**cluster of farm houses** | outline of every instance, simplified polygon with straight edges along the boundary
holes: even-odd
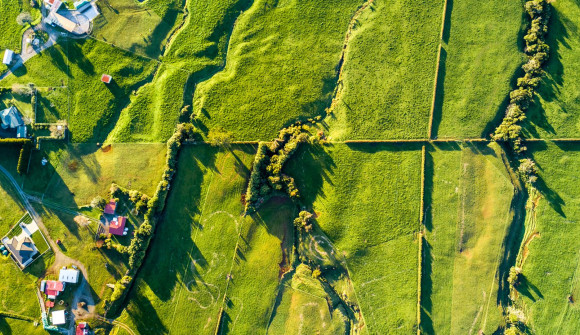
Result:
[[[80,277],[80,273],[77,267],[73,265],[71,268],[64,267],[60,270],[58,280],[42,280],[40,284],[40,292],[44,293],[45,297],[42,316],[43,325],[46,330],[61,332],[68,332],[68,328],[60,328],[64,325],[68,324],[70,317],[63,300],[59,301],[58,297],[70,286],[74,287],[79,283]],[[37,232],[41,234],[37,225],[32,219],[28,224],[22,220],[16,225],[22,230],[19,234],[10,238],[4,237],[0,246],[0,252],[6,256],[10,255],[17,265],[23,270],[41,255],[32,237]],[[117,202],[112,198],[109,203],[105,206],[104,211],[101,217],[99,230],[107,234],[125,236],[127,235],[129,229],[125,226],[127,221],[127,217],[116,214]],[[86,322],[81,322],[76,325],[76,335],[82,335],[89,334],[89,327]],[[59,239],[56,243],[61,243]]]

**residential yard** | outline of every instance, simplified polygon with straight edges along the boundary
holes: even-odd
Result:
[[[207,81],[198,85],[195,91],[194,110],[203,129],[220,128],[230,132],[236,140],[269,140],[276,136],[278,130],[300,118],[305,118],[321,115],[330,104],[336,83],[337,68],[344,39],[350,19],[362,1],[358,0],[347,0],[284,2],[277,5],[265,0],[258,0],[238,18],[230,40],[225,68]]]
[[[464,334],[481,332],[493,333],[503,321],[501,308],[498,304],[498,273],[505,235],[512,219],[510,205],[514,190],[501,157],[501,150],[497,144],[460,146],[454,145],[432,146],[428,152],[425,195],[427,203],[425,222],[426,233],[423,246],[421,329],[426,333]]]
[[[348,45],[343,68],[342,97],[338,100],[333,114],[326,118],[330,128],[330,137],[337,140],[366,139],[426,138],[427,134],[431,105],[436,63],[443,9],[443,0],[423,2],[404,0],[396,1],[377,1],[365,10],[358,19]]]
[[[34,120],[34,112],[31,103],[31,96],[27,94],[20,94],[13,92],[6,92],[0,95],[0,111],[5,109],[13,105],[17,108],[22,115],[25,123],[29,123]]]
[[[575,111],[580,107],[580,62],[580,40],[578,36],[578,25],[580,25],[580,2],[571,0],[560,0],[552,3],[552,16],[550,22],[547,42],[550,47],[550,57],[545,67],[547,73],[537,91],[535,102],[526,114],[528,118],[524,129],[528,137],[545,138],[580,138],[580,118]]]
[[[325,148],[302,147],[285,170],[296,178],[297,187],[303,192],[302,198],[307,207],[312,206],[320,226],[338,253],[344,256],[359,302],[368,333],[379,334],[395,328],[407,333],[411,332],[417,324],[418,246],[416,234],[419,230],[421,146],[412,144],[354,144],[350,146],[336,143]]]
[[[241,193],[245,188],[251,162],[255,153],[255,146],[234,147],[231,152],[204,145],[185,146],[180,155],[178,171],[165,211],[165,215],[158,228],[145,263],[130,295],[130,303],[120,319],[141,333],[154,334],[190,334],[189,325],[197,325],[196,330],[201,334],[214,334],[226,286],[226,276],[232,267],[238,234],[243,228]]]
[[[528,243],[529,253],[523,265],[523,283],[519,290],[519,299],[524,305],[531,329],[537,333],[549,333],[574,334],[580,327],[580,310],[578,306],[578,297],[580,297],[580,242],[576,237],[580,232],[580,228],[577,223],[580,218],[580,181],[574,167],[580,163],[580,152],[578,146],[571,144],[559,144],[547,143],[547,145],[539,144],[529,147],[540,169],[540,180],[537,185],[541,194],[535,212],[536,236]]]
[[[524,16],[522,0],[511,1],[497,0],[486,1],[468,0],[449,2],[446,26],[443,37],[444,43],[441,58],[433,125],[433,136],[441,138],[470,138],[489,137],[499,122],[497,117],[503,116],[507,105],[506,101],[520,67],[524,62],[522,51],[523,32],[528,21]]]
[[[92,36],[99,39],[139,54],[154,58],[158,58],[161,54],[170,32],[182,19],[182,9],[184,1],[180,0],[157,2],[140,2],[129,0],[106,0],[98,3],[101,14],[95,20]]]

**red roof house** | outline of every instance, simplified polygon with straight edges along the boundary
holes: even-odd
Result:
[[[89,329],[87,322],[81,322],[77,325],[76,330],[76,335],[88,335],[89,333]]]
[[[117,217],[110,221],[109,226],[109,233],[115,235],[123,235],[124,229],[126,222],[126,217],[120,216]]]
[[[62,282],[58,281],[48,280],[46,283],[45,290],[45,294],[50,297],[55,298],[58,294],[64,290],[64,286]]]
[[[114,215],[115,213],[116,208],[117,204],[115,200],[111,199],[109,203],[105,206],[104,212],[105,214],[109,214]]]
[[[112,80],[112,76],[111,76],[107,74],[103,74],[101,78],[101,81],[104,83],[109,84]]]

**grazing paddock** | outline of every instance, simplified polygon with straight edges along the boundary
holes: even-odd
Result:
[[[62,206],[76,208],[88,205],[97,194],[107,198],[111,182],[130,189],[135,189],[149,195],[153,195],[165,163],[166,144],[126,144],[120,143],[102,147],[98,147],[94,144],[74,144],[66,145],[58,142],[50,143],[46,142],[40,152],[34,152],[32,156],[30,174],[22,177],[22,183],[25,191]],[[48,163],[45,167],[41,163],[42,158],[47,158]]]
[[[200,123],[209,128],[222,128],[232,133],[235,140],[272,140],[280,129],[300,118],[314,117],[323,113],[330,104],[336,83],[337,70],[344,39],[350,18],[361,4],[362,0],[296,1],[271,2],[264,0],[258,0],[238,18],[230,40],[225,68],[210,79],[198,85],[195,92],[194,109]]]
[[[504,238],[511,220],[510,203],[514,191],[507,171],[502,162],[500,146],[494,144],[488,145],[479,144],[462,147],[455,145],[432,146],[427,154],[426,181],[425,195],[427,203],[425,222],[426,235],[423,245],[421,328],[425,333],[464,334],[477,334],[480,330],[487,334],[495,331],[502,322],[501,308],[497,305],[498,273]]]
[[[519,300],[524,304],[529,327],[539,334],[548,333],[575,334],[580,327],[580,269],[580,242],[577,237],[580,232],[579,222],[580,218],[580,181],[575,167],[580,163],[580,147],[572,144],[556,144],[550,143],[546,145],[538,143],[530,146],[530,150],[540,169],[540,179],[536,186],[540,192],[536,210],[528,215],[535,215],[537,236],[528,244],[529,253],[523,265],[523,283],[519,289]]]
[[[580,2],[572,0],[559,0],[552,2],[552,14],[549,25],[549,31],[546,42],[550,47],[550,57],[545,66],[546,73],[537,91],[535,102],[526,114],[528,118],[525,125],[524,130],[527,136],[539,138],[580,138],[580,117],[577,112],[580,107],[580,40],[578,36],[578,27],[580,23]]]
[[[14,319],[6,318],[0,318],[0,333],[5,334],[16,334],[39,335],[46,335],[46,331],[44,330],[42,326],[35,326],[32,322]]]
[[[252,146],[238,146],[226,151],[205,145],[185,146],[180,155],[178,170],[167,204],[164,217],[158,227],[147,258],[130,296],[131,301],[120,319],[141,333],[154,334],[190,334],[190,326],[195,324],[198,334],[213,334],[216,330],[218,315],[227,286],[227,276],[234,262],[234,251],[245,222],[241,214],[244,208],[241,202],[241,194],[245,188],[249,170],[256,148]]]
[[[522,0],[511,1],[497,0],[484,1],[472,0],[448,1],[446,24],[443,36],[443,45],[436,96],[433,125],[433,137],[469,138],[488,137],[499,123],[496,116],[503,116],[507,105],[505,102],[512,87],[520,66],[524,63],[524,56],[520,49],[523,38],[523,32],[528,21],[524,16]]]
[[[117,46],[145,56],[155,58],[159,57],[168,39],[170,31],[182,20],[182,11],[183,1],[178,0],[151,2],[139,2],[131,0],[109,0],[97,2],[101,13],[94,21],[92,37],[111,43]]]
[[[443,0],[422,2],[405,0],[390,1],[378,0],[362,12],[355,25],[349,40],[343,67],[342,95],[336,103],[334,114],[326,118],[330,128],[330,137],[338,140],[369,139],[426,138],[430,112],[442,14]]]
[[[321,229],[329,237],[337,252],[344,256],[368,332],[372,334],[380,334],[396,328],[403,333],[409,333],[417,326],[418,244],[415,236],[419,229],[421,147],[417,145],[385,144],[335,144],[324,148],[308,146],[302,147],[284,171],[295,177],[304,203],[308,207],[312,206]]]

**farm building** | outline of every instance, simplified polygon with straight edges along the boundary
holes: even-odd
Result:
[[[70,283],[74,284],[78,283],[79,275],[79,271],[75,269],[70,269],[64,268],[60,270],[59,275],[59,281],[66,283]]]
[[[10,252],[13,258],[19,263],[21,267],[24,267],[31,263],[34,255],[38,254],[38,251],[32,240],[29,236],[23,234],[8,240],[7,238],[3,241],[5,246]]]
[[[113,199],[111,199],[109,203],[105,206],[104,211],[105,215],[106,214],[114,215],[116,210],[117,202]]]
[[[14,53],[12,50],[6,49],[4,53],[3,60],[3,64],[8,65],[10,65],[13,59]]]
[[[52,318],[52,324],[55,325],[62,325],[66,323],[66,317],[65,310],[60,310],[58,311],[54,311],[53,310],[51,320]]]
[[[111,76],[107,74],[103,74],[101,78],[101,81],[104,83],[109,84],[112,80],[112,76]]]

